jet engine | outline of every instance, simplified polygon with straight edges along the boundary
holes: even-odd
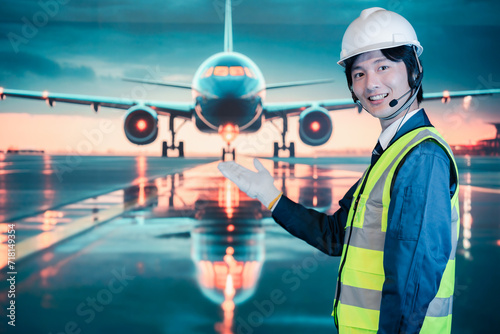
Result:
[[[328,141],[332,133],[333,128],[333,124],[328,112],[325,108],[317,107],[312,107],[305,110],[300,114],[299,123],[299,131],[300,139],[306,144],[312,146],[317,146],[322,145]]]
[[[158,122],[157,113],[152,109],[146,106],[137,105],[129,109],[126,115],[124,123],[124,131],[129,141],[138,145],[143,145],[151,143],[157,138],[158,132]]]

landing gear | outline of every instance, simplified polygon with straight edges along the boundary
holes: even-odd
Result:
[[[178,146],[176,146],[173,144],[170,146],[168,146],[168,142],[167,141],[163,141],[162,144],[162,157],[168,157],[168,150],[174,150],[178,149],[179,153],[179,157],[184,157],[184,142],[182,141],[180,141]]]
[[[172,145],[169,146],[167,141],[163,141],[162,144],[162,157],[168,157],[168,150],[178,150],[179,154],[179,157],[184,157],[184,142],[180,141],[178,146],[175,145],[175,134],[177,130],[179,130],[186,121],[186,120],[176,129],[174,129],[174,121],[175,117],[171,116],[170,115],[169,124],[169,129],[171,133],[171,139]]]
[[[288,129],[287,118],[284,114],[282,117],[283,121],[283,127],[281,132],[282,136],[282,145],[280,146],[278,142],[274,142],[273,158],[274,157],[278,157],[279,155],[278,154],[279,150],[289,151],[289,156],[291,157],[295,157],[295,147],[294,142],[290,142],[290,146],[286,146],[285,144],[286,138],[285,140],[286,134]],[[279,130],[279,129],[273,122],[272,124]]]
[[[227,151],[224,147],[222,150],[222,161],[225,161],[225,158],[226,154],[232,154],[232,159],[234,162],[235,158],[235,149],[233,148],[231,152],[230,145],[228,142],[227,147]]]

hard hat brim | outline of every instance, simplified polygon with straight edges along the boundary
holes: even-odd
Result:
[[[348,55],[340,59],[340,60],[336,63],[345,68],[345,64],[344,61],[352,57],[368,52],[385,49],[396,47],[404,45],[415,46],[417,49],[417,56],[421,55],[423,51],[423,48],[418,41],[414,41],[410,42],[400,42],[402,43],[389,42],[381,43],[367,46],[367,47],[359,49],[354,53]]]

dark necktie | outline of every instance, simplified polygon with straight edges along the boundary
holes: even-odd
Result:
[[[377,144],[372,152],[371,161],[371,165],[374,165],[380,156],[383,152],[383,150],[381,146],[380,142],[377,142]]]

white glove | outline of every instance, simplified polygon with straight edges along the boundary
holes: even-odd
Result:
[[[270,210],[280,196],[281,192],[274,186],[274,179],[257,158],[254,158],[254,165],[258,172],[254,172],[232,161],[218,163],[218,168],[224,176],[233,182],[244,192],[251,198],[256,198],[265,206]]]

